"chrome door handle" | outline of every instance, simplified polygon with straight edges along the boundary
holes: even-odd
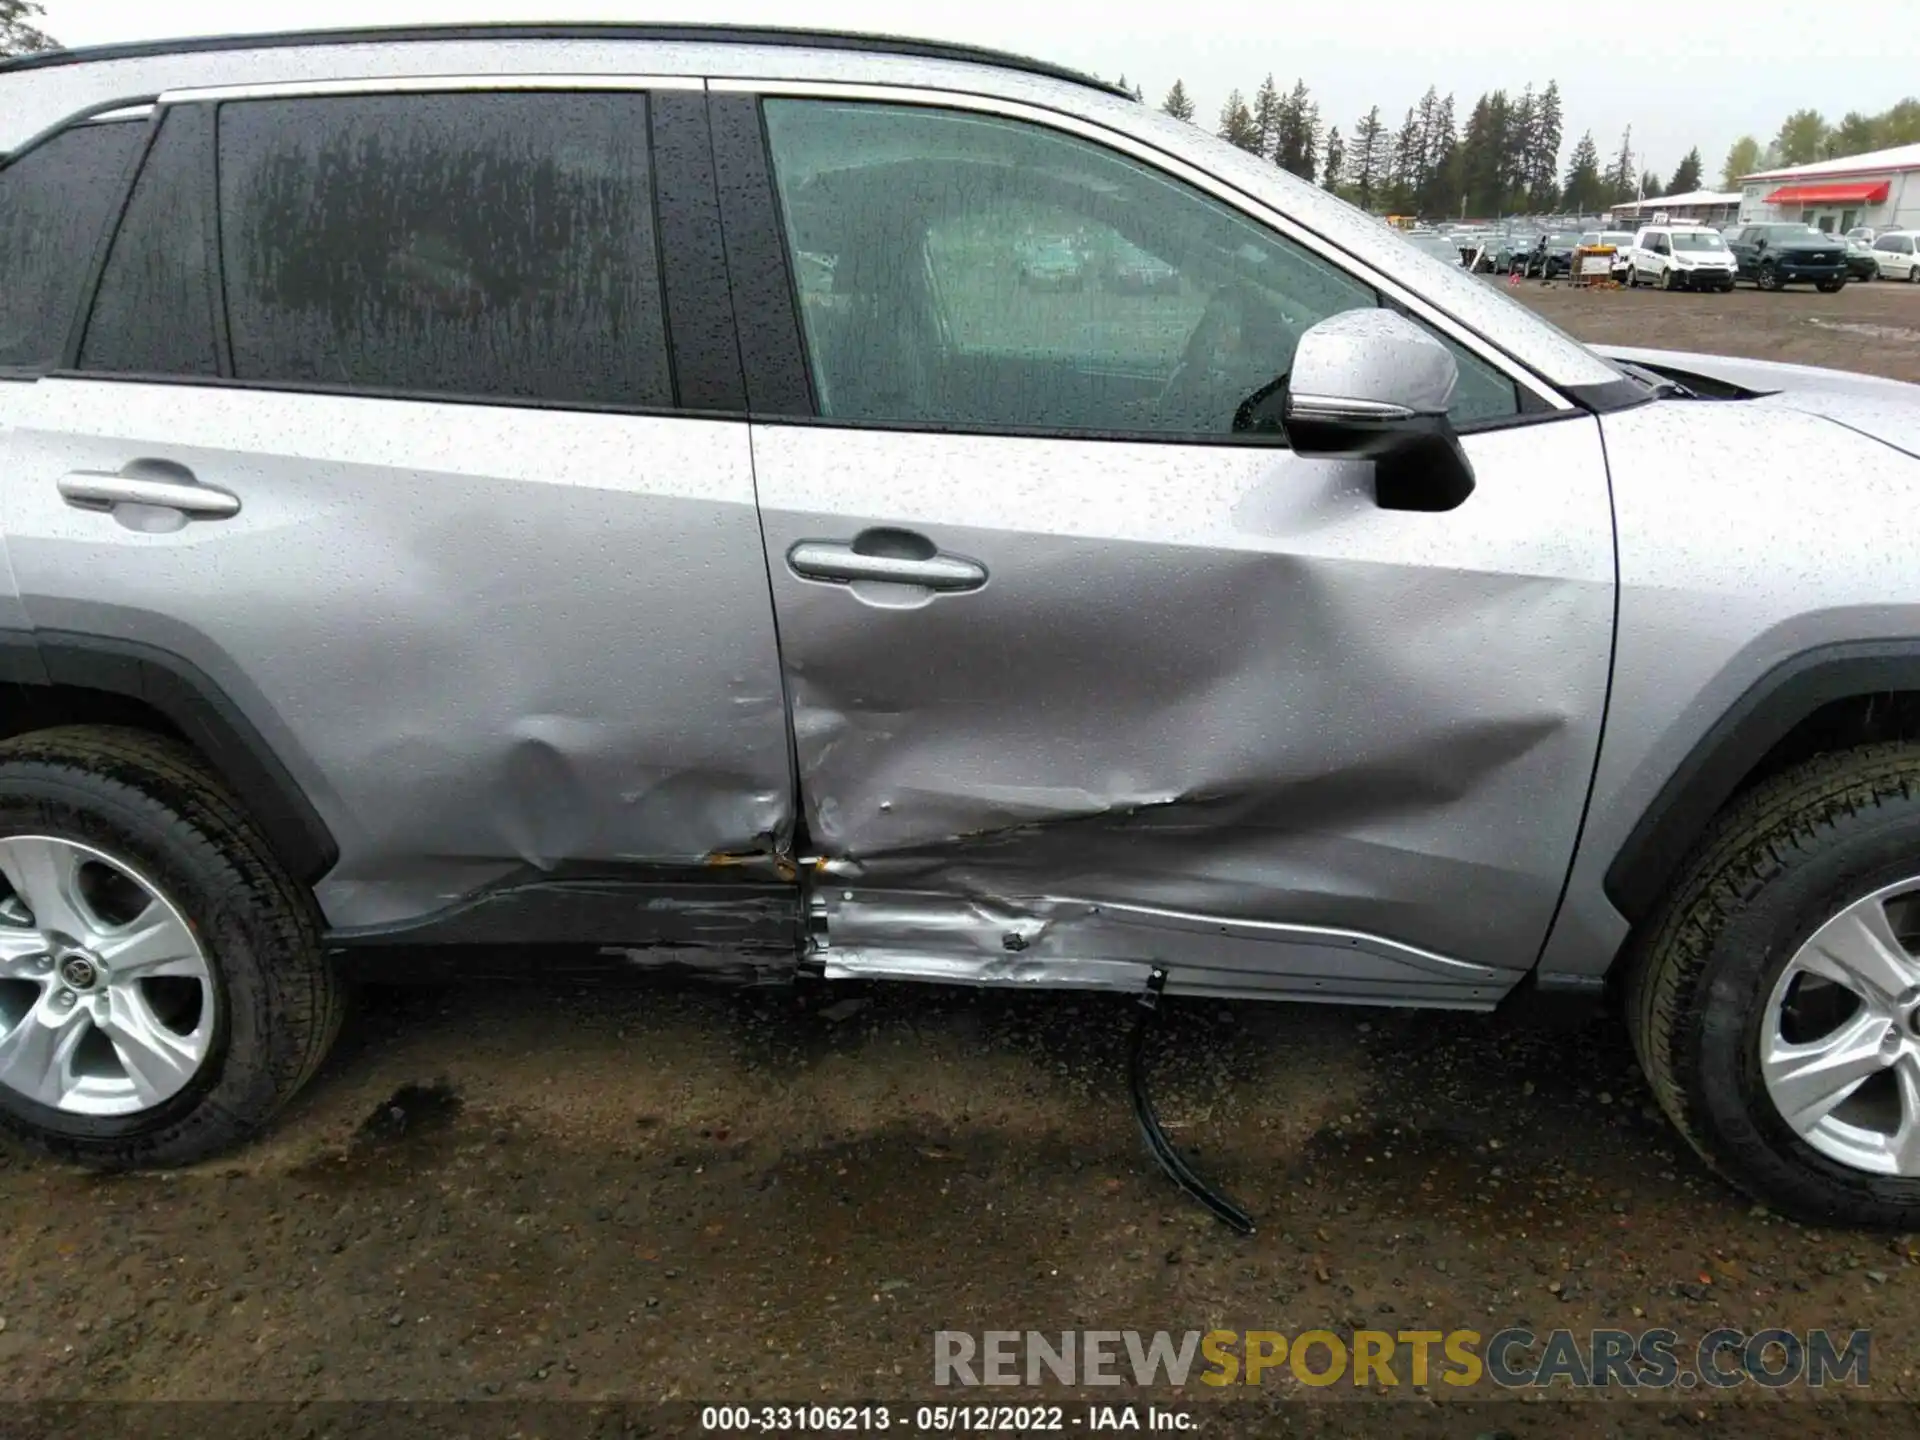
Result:
[[[67,504],[81,509],[109,511],[122,503],[172,509],[197,519],[227,519],[241,512],[240,498],[226,491],[188,481],[166,480],[97,472],[73,472],[59,478],[57,489]]]
[[[935,553],[919,556],[862,552],[858,540],[852,544],[840,542],[802,541],[788,550],[788,565],[794,573],[808,579],[844,583],[872,581],[910,585],[943,592],[961,592],[981,588],[989,575],[980,563],[955,556]]]

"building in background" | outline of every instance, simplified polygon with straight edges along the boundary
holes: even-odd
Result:
[[[1825,231],[1843,233],[1859,225],[1879,230],[1920,228],[1920,143],[1862,154],[1742,176],[1739,222],[1802,221]]]
[[[1741,192],[1715,192],[1702,190],[1617,204],[1611,209],[1614,220],[1622,229],[1653,222],[1655,216],[1664,214],[1669,224],[1700,223],[1718,228],[1731,223],[1738,217],[1742,199]]]

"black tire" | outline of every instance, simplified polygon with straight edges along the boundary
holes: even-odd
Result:
[[[1907,283],[1920,284],[1920,261],[1909,266],[1906,276]]]
[[[1816,288],[1821,293],[1839,293],[1844,287],[1846,283],[1845,279],[1818,281]]]
[[[226,1150],[259,1134],[320,1066],[338,1031],[344,1010],[345,986],[320,950],[318,917],[310,897],[294,884],[240,806],[184,745],[143,731],[106,727],[69,727],[31,733],[0,743],[0,835],[35,833],[79,841],[136,866],[172,903],[201,939],[218,1006],[212,1042],[202,1067],[178,1094],[145,1112],[109,1117],[77,1115],[43,1105],[8,1087],[0,1086],[0,1133],[55,1158],[106,1169],[186,1164]]]
[[[1758,289],[1769,291],[1777,291],[1784,288],[1773,265],[1769,263],[1759,267],[1755,282]]]
[[[1807,936],[1851,902],[1920,872],[1920,745],[1899,742],[1821,756],[1776,777],[1742,798],[1720,819],[1642,934],[1628,968],[1624,995],[1629,1032],[1659,1103],[1684,1136],[1716,1172],[1781,1213],[1812,1223],[1920,1228],[1920,1180],[1871,1174],[1822,1156],[1787,1125],[1769,1097],[1760,1069],[1759,1046],[1772,988]]]

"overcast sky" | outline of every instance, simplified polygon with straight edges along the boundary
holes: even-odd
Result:
[[[250,30],[486,19],[706,20],[873,30],[995,45],[1139,83],[1155,103],[1176,77],[1182,78],[1210,126],[1230,88],[1252,89],[1269,70],[1283,87],[1302,77],[1320,105],[1323,119],[1350,134],[1355,119],[1374,103],[1395,124],[1429,83],[1455,92],[1461,123],[1478,93],[1558,79],[1565,101],[1566,156],[1582,130],[1592,129],[1605,161],[1629,123],[1642,165],[1669,174],[1688,148],[1698,144],[1714,184],[1728,146],[1742,132],[1767,140],[1788,111],[1811,104],[1835,120],[1850,107],[1875,112],[1920,88],[1920,2],[1893,0],[1826,6],[1818,0],[1669,0],[1668,5],[1552,0],[1515,4],[1494,0],[1117,0],[984,0],[925,7],[874,0],[678,0],[90,0],[44,0],[46,29],[65,44]]]

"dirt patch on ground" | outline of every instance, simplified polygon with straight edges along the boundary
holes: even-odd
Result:
[[[658,984],[547,990],[495,986],[375,995],[327,1071],[273,1135],[232,1161],[184,1173],[104,1179],[17,1159],[0,1172],[1,1395],[10,1398],[804,1399],[927,1396],[936,1329],[1479,1329],[1667,1325],[1694,1339],[1716,1326],[1873,1327],[1872,1394],[1893,1400],[1912,1388],[1920,1270],[1905,1238],[1805,1230],[1750,1205],[1707,1174],[1653,1109],[1620,1029],[1603,1019],[1568,1030],[1489,1018],[1305,1007],[1174,1006],[1152,1053],[1162,1112],[1181,1146],[1259,1217],[1256,1235],[1239,1239],[1178,1196],[1145,1158],[1128,1110],[1122,1063],[1133,1007],[1119,1000],[881,987],[832,1012],[797,995]]]
[[[1884,282],[1856,283],[1831,296],[1803,287],[1767,294],[1743,285],[1730,293],[1668,293],[1647,289],[1610,291],[1576,288],[1560,283],[1545,288],[1535,280],[1507,291],[1578,338],[1591,342],[1732,355],[1849,370],[1920,383],[1920,285]]]

